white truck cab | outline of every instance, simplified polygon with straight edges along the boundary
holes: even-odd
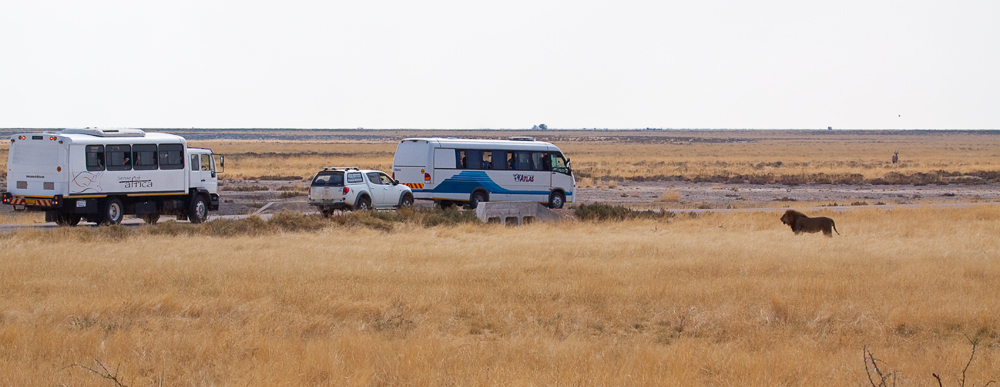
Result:
[[[118,224],[127,213],[137,215],[149,223],[155,223],[161,215],[172,215],[198,223],[206,221],[210,210],[217,210],[219,204],[217,171],[213,153],[208,149],[190,148],[183,137],[162,133],[147,133],[138,129],[82,128],[52,132],[15,134],[11,136],[7,168],[7,191],[2,193],[2,203],[13,205],[15,210],[45,211],[47,220],[63,225],[75,225],[82,220],[103,224]]]

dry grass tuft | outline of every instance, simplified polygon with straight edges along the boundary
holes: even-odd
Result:
[[[681,195],[679,190],[674,189],[665,189],[660,197],[655,202],[675,203],[680,202]]]

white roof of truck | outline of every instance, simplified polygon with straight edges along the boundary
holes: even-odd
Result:
[[[141,129],[123,128],[70,128],[55,132],[33,133],[23,133],[11,135],[11,139],[16,139],[20,136],[34,136],[41,135],[50,136],[54,135],[66,140],[70,143],[79,144],[147,144],[180,143],[186,145],[186,141],[183,137],[167,133],[145,132]]]

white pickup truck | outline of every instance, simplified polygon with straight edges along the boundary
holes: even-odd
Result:
[[[317,207],[324,216],[328,216],[336,210],[349,209],[364,210],[373,209],[409,207],[413,204],[413,197],[410,187],[401,184],[383,172],[375,170],[361,170],[356,167],[326,167],[313,178],[309,191],[308,200],[310,205]]]

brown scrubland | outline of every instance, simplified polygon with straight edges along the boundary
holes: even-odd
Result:
[[[102,375],[130,385],[869,385],[864,353],[866,347],[898,385],[935,385],[934,372],[948,385],[982,385],[999,377],[1000,277],[1000,208],[983,205],[962,209],[858,210],[846,213],[819,213],[835,218],[843,236],[793,235],[778,219],[780,212],[666,216],[618,221],[579,220],[512,228],[471,222],[462,214],[353,214],[334,220],[286,213],[266,222],[255,218],[194,226],[169,222],[136,230],[114,227],[12,232],[0,237],[0,385],[115,385]]]

